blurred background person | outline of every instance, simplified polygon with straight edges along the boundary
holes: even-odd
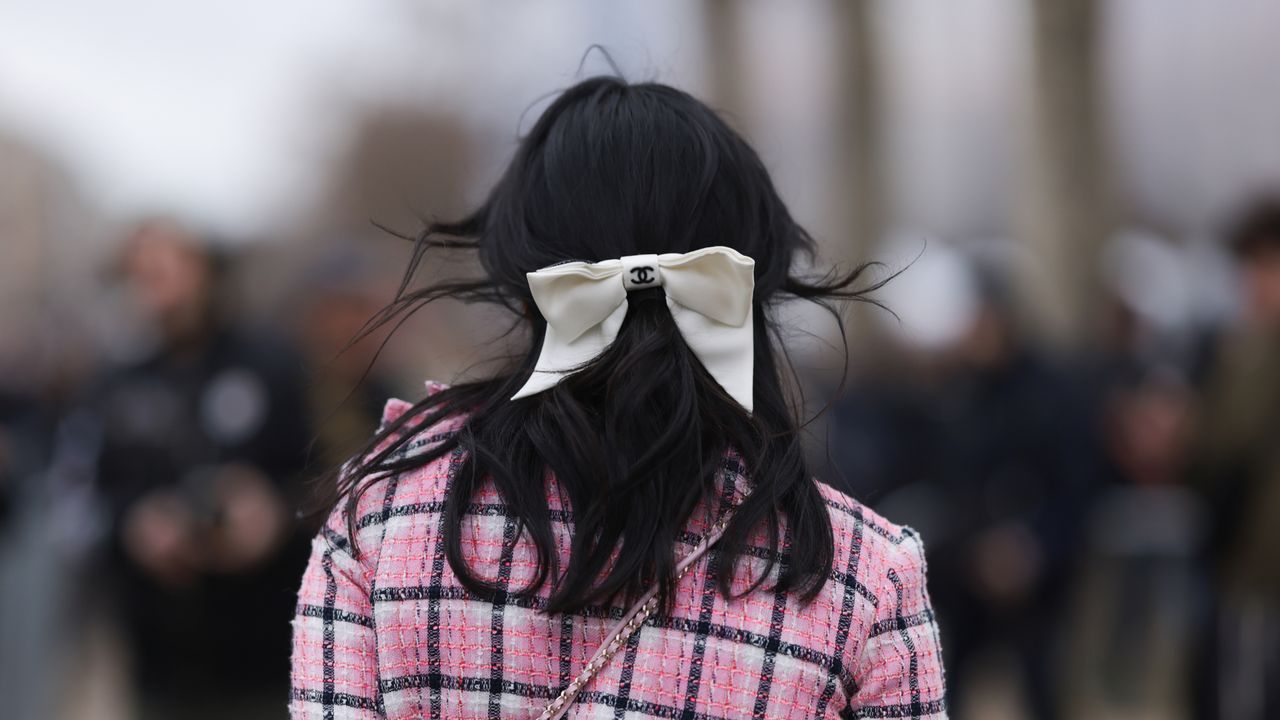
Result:
[[[134,363],[109,370],[95,387],[91,404],[102,429],[97,484],[108,509],[110,572],[107,577],[129,646],[138,695],[139,718],[282,718],[291,618],[297,576],[305,560],[306,542],[295,521],[295,505],[309,432],[299,356],[277,338],[270,341],[230,325],[221,303],[222,260],[202,239],[172,220],[147,220],[131,231],[120,254],[119,278],[152,340],[152,348]]]
[[[48,687],[47,668],[59,659],[51,637],[61,618],[48,607],[46,592],[52,595],[57,588],[53,581],[56,569],[38,567],[46,559],[40,552],[53,534],[43,527],[49,517],[42,512],[49,499],[43,472],[49,461],[53,439],[53,420],[37,388],[0,387],[0,678],[0,692],[22,687],[44,689]],[[4,694],[13,699],[7,704],[17,716],[29,716],[38,706],[34,693],[15,692]]]
[[[1195,625],[1205,582],[1198,559],[1203,539],[1203,507],[1186,487],[1183,474],[1192,434],[1194,391],[1182,369],[1130,360],[1104,369],[1099,379],[1097,415],[1100,427],[1101,460],[1093,503],[1075,530],[1081,570],[1073,586],[1071,613],[1062,619],[1069,631],[1070,676],[1065,695],[1073,717],[1085,716],[1101,707],[1120,708],[1135,714],[1153,707],[1168,715],[1189,704]]]
[[[1194,486],[1205,496],[1212,515],[1209,560],[1216,591],[1208,625],[1210,638],[1200,671],[1206,687],[1200,717],[1248,720],[1280,717],[1280,197],[1272,197],[1256,202],[1237,219],[1226,237],[1239,263],[1241,306],[1239,322],[1225,331],[1219,339],[1200,410],[1198,433],[1190,474]]]
[[[326,251],[303,274],[294,294],[295,313],[292,321],[308,372],[303,395],[314,432],[308,457],[308,476],[318,476],[348,460],[377,429],[386,400],[394,394],[392,383],[377,360],[381,337],[372,337],[353,344],[359,332],[387,302],[382,297],[386,291],[370,259],[350,247]],[[308,495],[300,499],[300,506],[305,508],[318,498]]]
[[[947,269],[918,268],[924,276],[957,275],[956,294],[946,302],[968,307],[964,320],[943,343],[933,347],[904,345],[907,361],[895,364],[888,383],[878,373],[865,378],[833,413],[832,431],[838,439],[835,455],[856,494],[887,512],[899,512],[938,546],[928,551],[931,591],[941,627],[949,677],[961,688],[971,682],[994,651],[1013,654],[1025,701],[1036,718],[1059,718],[1062,636],[1078,550],[1078,532],[1087,515],[1099,468],[1090,393],[1083,374],[1048,356],[1019,328],[1011,289],[996,269],[957,253]],[[956,717],[976,717],[960,692],[950,699]]]

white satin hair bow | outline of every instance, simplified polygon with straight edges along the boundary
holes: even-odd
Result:
[[[616,337],[626,314],[628,291],[661,286],[665,292],[668,307],[685,342],[723,389],[750,413],[753,403],[753,342],[752,297],[754,286],[754,260],[730,248],[716,245],[686,253],[635,255],[595,263],[571,262],[548,267],[527,274],[531,293],[548,326],[536,367],[526,384],[513,396],[513,400],[543,392],[599,355]]]

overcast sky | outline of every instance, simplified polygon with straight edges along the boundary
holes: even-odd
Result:
[[[0,3],[0,131],[31,141],[68,168],[92,201],[116,213],[173,208],[232,232],[260,230],[298,207],[313,189],[318,167],[360,101],[447,103],[484,125],[504,116],[513,137],[519,111],[542,93],[570,81],[591,35],[603,35],[627,64],[668,75],[690,63],[684,15],[673,2],[647,4],[656,12],[636,12],[642,3],[614,3],[607,19],[582,2],[476,4],[398,0],[227,0],[177,3],[158,0],[6,0]]]
[[[11,0],[0,4],[0,119],[48,150],[69,167],[91,199],[112,208],[159,209],[169,204],[235,225],[252,224],[270,205],[294,200],[285,189],[306,176],[279,158],[319,139],[306,119],[307,94],[316,92],[318,67],[360,73],[375,40],[395,30],[393,6],[377,2],[327,3],[292,0],[174,3],[143,0],[116,0],[106,3],[66,0]]]

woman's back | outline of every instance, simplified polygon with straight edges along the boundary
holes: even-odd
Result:
[[[594,77],[570,87],[550,104],[520,143],[507,170],[480,207],[455,222],[430,222],[418,236],[397,297],[366,327],[366,335],[440,298],[493,303],[512,315],[516,351],[484,378],[431,388],[417,403],[391,403],[381,428],[334,479],[337,498],[305,574],[294,634],[294,717],[557,717],[803,718],[833,716],[942,718],[946,713],[937,636],[927,598],[920,541],[813,479],[791,388],[798,385],[774,316],[780,302],[858,300],[879,285],[855,290],[863,268],[814,276],[794,273],[798,258],[814,254],[814,241],[791,216],[754,149],[705,104],[670,86]],[[440,249],[475,251],[475,275],[416,287],[424,256]]]
[[[520,595],[536,571],[535,547],[517,534],[518,520],[491,485],[483,485],[466,510],[461,541],[474,573],[498,586],[498,595],[484,600],[461,587],[444,555],[442,512],[447,489],[459,465],[459,450],[415,470],[378,481],[362,496],[354,523],[361,552],[356,560],[343,509],[336,511],[314,543],[313,558],[303,582],[295,628],[292,712],[295,718],[449,718],[536,717],[585,665],[625,609],[625,603],[589,607],[567,614],[544,613],[547,590]],[[836,544],[832,573],[814,599],[806,604],[769,583],[731,602],[716,591],[717,551],[698,560],[676,589],[672,611],[652,615],[578,697],[567,716],[697,718],[945,717],[944,691],[936,628],[926,594],[922,545],[912,530],[892,525],[844,495],[822,485]],[[561,562],[567,562],[573,519],[550,477],[547,487]],[[721,498],[735,505],[751,487],[737,460],[727,455],[717,481]],[[754,537],[732,588],[741,593],[772,551],[763,532]],[[680,555],[689,551],[715,520],[716,506],[706,504],[695,511],[678,546]],[[457,416],[424,431],[405,447],[408,453],[420,452],[461,426]],[[383,422],[392,422],[410,406],[391,400]],[[788,562],[785,524],[775,574]]]

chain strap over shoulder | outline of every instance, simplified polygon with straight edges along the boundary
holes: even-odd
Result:
[[[575,698],[655,611],[658,604],[658,587],[654,586],[638,599],[619,620],[602,644],[583,669],[547,706],[537,720],[561,720]],[[697,560],[705,554],[722,536],[732,515],[732,510],[728,510],[712,527],[702,541],[677,564],[675,580],[676,586],[686,576]]]

